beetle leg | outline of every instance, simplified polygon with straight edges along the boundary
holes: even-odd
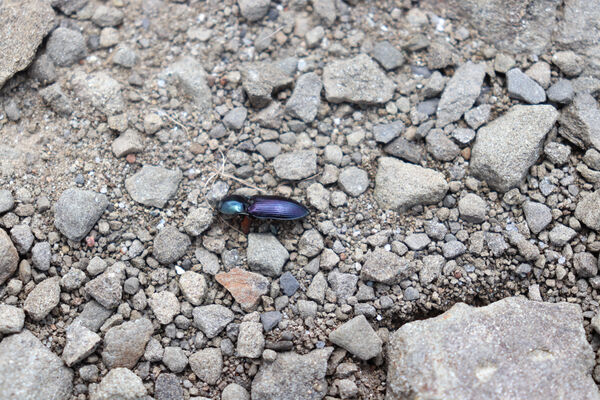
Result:
[[[244,234],[248,235],[248,234],[250,230],[251,221],[249,216],[247,215],[245,215],[242,220],[241,223],[241,229]]]

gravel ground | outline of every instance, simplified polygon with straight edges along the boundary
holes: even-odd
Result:
[[[600,399],[600,278],[598,271],[600,216],[600,0],[488,1],[485,6],[470,1],[252,0],[109,0],[3,0],[0,9],[0,399],[366,399],[455,398]],[[298,221],[253,220],[248,236],[241,231],[241,218],[224,218],[215,211],[221,198],[231,194],[271,194],[289,197],[309,207],[311,215]]]

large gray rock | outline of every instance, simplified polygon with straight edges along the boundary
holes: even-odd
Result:
[[[301,119],[305,122],[312,122],[316,117],[321,98],[320,94],[323,86],[321,79],[316,73],[311,72],[300,76],[298,79],[293,92],[286,104],[286,113],[295,118]]]
[[[52,277],[40,282],[28,295],[24,303],[23,308],[30,318],[36,321],[42,320],[47,315],[59,304],[60,298],[60,277]]]
[[[266,62],[257,62],[245,65],[242,69],[242,81],[243,87],[252,105],[257,108],[262,108],[268,105],[272,98],[272,95],[291,85],[293,80],[289,75],[275,64]]]
[[[474,176],[486,182],[491,188],[504,192],[520,184],[527,174],[530,167],[537,161],[541,154],[544,140],[548,132],[553,126],[559,114],[554,107],[547,105],[526,106],[518,105],[513,107],[505,114],[479,129],[476,141],[473,147],[471,161],[471,170]]]
[[[464,113],[468,111],[473,105],[480,93],[485,75],[485,65],[482,63],[476,64],[471,62],[467,62],[458,68],[446,86],[442,94],[437,110],[437,116],[436,127],[442,127],[460,119]]]
[[[137,400],[145,398],[147,392],[141,378],[127,368],[115,368],[108,373],[102,380],[98,386],[90,394],[90,400]]]
[[[281,154],[274,159],[273,164],[276,173],[279,178],[289,180],[300,180],[316,174],[317,170],[317,157],[314,150],[303,150],[299,151]]]
[[[600,109],[597,102],[590,94],[583,93],[579,93],[574,96],[573,102],[569,106],[562,110],[559,120],[560,127],[559,133],[574,144],[583,149],[587,149],[591,146],[600,150]]]
[[[39,0],[9,0],[0,2],[0,89],[4,83],[16,73],[27,68],[32,61],[40,44],[53,27],[55,14],[48,1]]]
[[[365,361],[377,356],[382,351],[382,341],[368,322],[364,315],[360,315],[355,317],[342,325],[330,333],[329,340],[333,343],[347,350],[360,359]]]
[[[104,72],[96,72],[88,75],[82,69],[77,69],[71,77],[71,81],[73,92],[77,94],[77,97],[90,104],[99,111],[107,115],[114,115],[122,112],[125,107],[125,103],[122,92],[122,87],[120,83]]]
[[[273,363],[262,363],[260,368],[252,383],[251,399],[256,400],[321,400],[327,392],[327,383],[325,379],[327,368],[327,361],[334,348],[325,348],[323,349],[315,350],[305,355],[300,355],[292,352],[280,353]]]
[[[59,231],[69,239],[75,241],[79,241],[83,239],[94,226],[104,212],[108,205],[108,200],[106,196],[92,191],[72,188],[64,191],[61,195],[54,208],[55,218],[54,224]]]
[[[104,347],[102,353],[102,360],[106,367],[110,369],[119,367],[132,368],[135,366],[140,357],[144,354],[145,348],[153,332],[153,327],[151,322],[146,318],[141,318],[134,321],[128,321],[107,331],[104,338]]]
[[[323,80],[327,101],[334,103],[339,103],[346,102],[363,105],[372,105],[385,103],[391,99],[395,90],[395,85],[393,81],[389,79],[376,63],[367,54],[361,54],[351,59],[334,61],[327,64],[324,69]]]
[[[471,26],[477,30],[481,38],[499,50],[511,53],[530,53],[541,54],[549,45],[556,25],[557,7],[563,3],[559,0],[541,0],[533,1],[511,0],[425,0],[436,8],[444,11],[449,17],[468,22]]]
[[[546,99],[546,95],[544,89],[535,81],[517,68],[513,68],[506,73],[507,83],[507,87],[509,95],[512,98],[518,99],[530,104],[538,104],[544,102]]]
[[[176,228],[172,226],[167,226],[156,235],[153,245],[153,255],[159,263],[166,265],[174,263],[184,255],[187,249],[191,244],[191,240],[186,234],[181,232]]]
[[[560,19],[555,33],[554,38],[561,47],[573,50],[584,50],[589,47],[597,45],[600,38],[600,27],[597,23],[600,19],[600,9],[597,1],[583,0],[565,0],[564,5],[563,18]]]
[[[0,229],[0,286],[17,270],[19,260],[19,256],[17,251],[8,234],[2,229]]]
[[[249,267],[253,270],[267,276],[276,277],[280,275],[284,264],[289,259],[289,254],[285,247],[278,241],[276,237],[270,234],[253,233],[248,236],[247,258]]]
[[[391,336],[389,344],[389,356],[387,400],[396,400],[408,398],[463,399],[502,399],[509,393],[511,398],[535,400],[560,399],[600,399],[600,394],[591,376],[594,365],[594,353],[585,336],[581,310],[578,305],[566,303],[553,304],[526,300],[522,298],[508,298],[484,307],[477,308],[460,303],[438,317],[405,324]]]
[[[379,164],[376,177],[375,198],[381,208],[386,209],[395,209],[404,210],[412,207],[416,205],[434,204],[442,200],[448,190],[448,185],[444,177],[441,173],[434,170],[403,162],[394,158],[388,157],[380,157]]]
[[[125,186],[129,194],[135,201],[147,206],[162,208],[167,202],[171,198],[176,194],[179,183],[183,177],[182,172],[178,169],[172,170],[157,166],[145,165],[142,169],[132,176],[126,179]]]
[[[168,81],[177,85],[187,96],[191,97],[201,113],[205,113],[212,108],[212,95],[206,79],[207,75],[202,65],[195,59],[191,57],[184,57],[167,68],[161,76],[165,77]]]
[[[34,400],[43,399],[64,400],[71,399],[72,391],[73,372],[64,366],[62,361],[29,331],[25,330],[21,333],[5,337],[0,344],[0,398],[5,399]]]
[[[84,37],[79,31],[61,27],[59,27],[50,35],[46,47],[47,53],[56,65],[66,67],[70,66],[81,59],[85,57],[87,53],[87,49]]]
[[[600,191],[594,191],[596,192],[584,194],[578,203],[575,210],[575,217],[580,221],[590,228],[600,232]]]

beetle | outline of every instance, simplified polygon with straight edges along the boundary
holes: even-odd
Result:
[[[280,196],[275,196],[259,195],[248,197],[237,195],[231,195],[224,198],[219,205],[219,212],[226,215],[248,215],[260,219],[293,220],[303,218],[309,214],[309,210],[302,204],[294,200]]]

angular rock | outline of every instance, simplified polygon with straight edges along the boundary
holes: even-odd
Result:
[[[184,400],[184,394],[183,389],[180,383],[180,379],[174,374],[166,373],[161,373],[156,380],[155,383],[154,395],[156,400]]]
[[[48,54],[55,64],[59,66],[66,67],[70,66],[86,56],[87,54],[87,49],[84,37],[79,31],[61,27],[60,27],[55,30],[51,34],[46,45],[46,49]]]
[[[191,244],[190,238],[173,226],[169,225],[161,230],[154,239],[153,248],[153,255],[159,263],[166,265],[174,263],[184,256],[188,248]]]
[[[40,94],[45,104],[49,106],[53,111],[60,115],[69,116],[73,111],[70,99],[65,95],[61,87],[60,83],[57,82],[47,87],[40,90]]]
[[[578,253],[573,256],[573,266],[578,277],[585,278],[590,278],[596,276],[598,273],[598,261],[594,255],[587,252]]]
[[[323,85],[319,76],[315,73],[311,72],[300,76],[297,81],[294,89],[286,105],[286,113],[307,123],[311,122],[315,119],[320,103],[320,95]]]
[[[267,278],[257,273],[250,272],[239,268],[233,268],[230,272],[224,273],[220,273],[215,276],[215,280],[227,289],[238,303],[246,310],[253,310],[258,304],[262,296],[268,293],[269,286],[269,282]]]
[[[0,334],[4,335],[9,334],[21,332],[24,325],[25,315],[24,311],[20,308],[10,305],[0,304]]]
[[[538,104],[544,102],[546,99],[546,95],[543,88],[519,69],[515,68],[507,72],[506,76],[507,78],[507,84],[509,96],[516,99],[525,101],[526,103],[533,104]]]
[[[128,368],[133,368],[144,353],[145,348],[153,332],[152,323],[146,318],[142,318],[132,321],[128,321],[107,331],[104,338],[104,345],[102,353],[102,362],[110,369],[121,367]]]
[[[117,138],[112,142],[111,148],[113,152],[116,157],[121,157],[125,156],[129,154],[133,154],[142,152],[144,148],[141,137],[138,132],[132,129],[129,129],[124,132]]]
[[[193,354],[189,358],[189,363],[192,370],[197,377],[204,382],[210,385],[216,384],[221,374],[223,366],[223,362],[221,350],[217,348],[205,348]]]
[[[595,191],[595,192],[584,194],[581,199],[577,204],[575,211],[575,217],[582,222],[588,227],[597,231],[600,231],[600,191]]]
[[[222,392],[221,396],[221,400],[250,400],[250,394],[246,390],[246,389],[238,384],[234,383],[231,383],[225,387]]]
[[[558,116],[557,112],[552,106],[546,105],[524,106],[518,105],[512,107],[507,113],[479,129],[475,143],[473,147],[471,159],[471,170],[474,176],[485,181],[491,188],[504,192],[520,184],[527,174],[530,168],[540,157],[544,140],[548,132],[553,126]]]
[[[110,371],[102,380],[95,390],[91,391],[90,396],[90,400],[138,400],[144,398],[147,392],[141,378],[127,368],[115,368]]]
[[[393,45],[386,41],[376,43],[371,53],[372,57],[386,70],[392,70],[397,68],[404,64],[405,59],[401,52],[393,46]]]
[[[427,150],[437,161],[453,161],[460,153],[460,148],[439,129],[434,129],[426,136]]]
[[[16,73],[25,69],[33,60],[37,50],[45,36],[49,33],[54,26],[55,14],[48,2],[39,0],[29,0],[25,1],[11,0],[0,3],[0,55],[0,89],[4,83]]]
[[[176,296],[171,292],[166,290],[161,292],[156,292],[148,299],[148,303],[157,319],[162,325],[166,325],[172,322],[174,317],[180,313],[180,305]]]
[[[242,128],[247,116],[247,109],[244,107],[235,107],[225,115],[223,119],[223,123],[226,127],[230,129],[239,130]]]
[[[539,400],[559,398],[565,396],[569,398],[598,399],[600,395],[591,375],[594,364],[594,354],[585,337],[581,310],[578,305],[566,303],[553,304],[526,300],[522,298],[507,298],[484,307],[473,307],[460,303],[438,317],[405,324],[390,337],[387,399],[399,399],[408,397],[431,398],[481,399],[496,398],[498,393],[505,393],[508,387],[513,398]],[[439,377],[454,377],[451,379],[439,379]]]
[[[19,256],[17,250],[11,240],[8,234],[4,230],[0,228],[0,285],[7,281],[14,273],[17,269],[19,261]]]
[[[385,74],[370,57],[365,54],[361,54],[351,59],[334,61],[327,64],[324,69],[323,80],[327,101],[334,103],[340,103],[345,102],[362,105],[373,105],[385,103],[391,99],[395,90],[395,84]]]
[[[333,343],[347,350],[360,359],[365,361],[377,356],[382,350],[382,341],[373,329],[366,319],[364,315],[360,315],[343,324],[329,334],[329,340]]]
[[[0,399],[42,399],[65,400],[71,399],[72,391],[73,372],[68,368],[66,368],[60,359],[29,331],[25,331],[6,337],[0,343]]]
[[[268,105],[271,101],[273,95],[291,85],[293,80],[290,76],[275,64],[266,62],[259,62],[245,65],[242,69],[242,85],[252,105],[257,108],[262,108]]]
[[[80,324],[71,324],[66,331],[66,343],[62,353],[62,358],[68,367],[81,361],[93,353],[98,345],[102,340],[100,336]]]
[[[48,278],[36,285],[34,289],[28,295],[23,305],[23,309],[27,313],[29,317],[35,321],[39,321],[46,317],[59,303],[60,299],[60,277],[51,277],[53,278]]]
[[[79,241],[83,239],[95,225],[104,212],[108,205],[108,200],[106,196],[92,191],[79,189],[67,189],[61,195],[54,208],[55,219],[54,224],[59,231],[69,239],[75,241]]]
[[[600,151],[600,109],[597,102],[590,94],[582,93],[577,93],[574,98],[571,104],[562,110],[559,120],[559,133],[571,142],[582,149],[586,149],[592,146]]]
[[[13,227],[10,232],[11,239],[19,254],[24,254],[28,253],[34,241],[34,237],[30,227],[28,225],[20,224]]]
[[[598,44],[598,39],[600,36],[600,28],[594,23],[600,19],[600,12],[595,2],[583,0],[568,0],[564,2],[564,16],[558,22],[558,26],[555,32],[554,39],[558,42],[561,47],[573,50],[582,50]]]
[[[104,272],[89,282],[85,286],[85,292],[103,306],[108,309],[116,308],[120,303],[122,295],[123,283],[125,279],[124,263],[115,263]]]
[[[556,224],[554,228],[549,232],[549,239],[552,244],[560,247],[565,245],[575,237],[576,233],[573,229],[564,225],[560,224]]]
[[[179,286],[185,299],[191,304],[195,306],[200,305],[203,301],[207,291],[207,284],[203,275],[193,271],[185,271],[179,278]]]
[[[373,128],[373,135],[376,141],[382,143],[388,143],[393,140],[397,137],[404,131],[405,127],[404,123],[400,119],[391,123],[385,124],[375,125]]]
[[[403,137],[398,137],[384,148],[385,152],[395,157],[405,160],[414,164],[420,164],[421,159],[422,155],[422,151],[420,146],[408,140]]]
[[[472,107],[477,97],[479,96],[485,75],[485,67],[484,63],[476,64],[468,62],[458,68],[446,86],[442,94],[437,110],[437,116],[436,127],[442,127],[460,119],[462,115]]]
[[[327,383],[325,379],[327,368],[327,361],[334,348],[330,347],[313,351],[305,355],[300,355],[293,352],[280,353],[273,363],[262,363],[259,370],[252,383],[251,396],[253,400],[321,400],[327,392]]]
[[[172,170],[156,166],[144,165],[140,171],[125,180],[125,186],[129,194],[135,201],[144,205],[160,208],[164,207],[168,200],[176,194],[179,183],[183,177],[182,172],[178,169]]]
[[[349,273],[342,273],[337,270],[334,270],[328,274],[328,281],[332,289],[336,296],[338,302],[343,302],[353,295],[356,290],[356,288],[359,277],[353,274]]]
[[[238,334],[236,351],[239,357],[254,358],[260,358],[264,349],[265,341],[262,331],[263,327],[262,323],[258,322],[245,321],[240,324],[239,334]]]
[[[273,164],[276,173],[279,178],[289,180],[300,180],[316,174],[317,170],[317,157],[314,150],[303,150],[299,151],[281,154],[274,159]]]
[[[264,234],[252,233],[248,235],[247,257],[249,268],[266,276],[276,277],[280,275],[283,266],[289,257],[289,253],[282,244],[278,241],[276,237],[270,234]]]
[[[413,271],[410,267],[408,262],[402,259],[394,253],[387,251],[379,247],[367,255],[365,262],[361,270],[360,276],[363,281],[372,281],[387,284],[393,284],[400,280],[404,279],[411,275]]]
[[[96,72],[88,75],[84,71],[77,69],[71,77],[72,88],[79,98],[89,103],[100,112],[109,115],[113,115],[122,113],[125,107],[121,84],[104,72]]]
[[[405,210],[416,205],[434,204],[442,200],[448,190],[448,185],[443,175],[437,171],[406,163],[396,159],[388,157],[380,157],[379,164],[376,177],[375,198],[379,205],[383,209],[394,209]]]
[[[487,203],[482,198],[475,194],[470,193],[465,196],[459,200],[458,205],[459,212],[462,219],[468,222],[475,223],[479,223],[484,222],[487,211]]]
[[[233,312],[229,309],[220,305],[212,304],[206,306],[196,307],[193,311],[194,325],[199,329],[210,339],[218,335],[234,318]]]
[[[100,304],[93,300],[92,300],[85,304],[82,312],[73,322],[73,324],[80,324],[94,332],[97,332],[107,319],[112,315],[112,311],[101,306]]]
[[[207,75],[202,65],[195,59],[191,57],[184,57],[179,60],[168,67],[163,74],[167,80],[177,85],[187,96],[191,97],[201,113],[205,113],[211,109],[212,105],[212,94],[207,82]]]
[[[101,27],[107,27],[120,25],[124,19],[124,13],[120,10],[114,7],[103,5],[99,5],[96,9],[92,17],[92,21],[97,25]]]
[[[523,209],[525,216],[526,220],[530,230],[535,234],[537,234],[543,230],[551,223],[552,219],[552,214],[550,209],[545,205],[541,203],[534,202],[528,201],[523,204]]]

